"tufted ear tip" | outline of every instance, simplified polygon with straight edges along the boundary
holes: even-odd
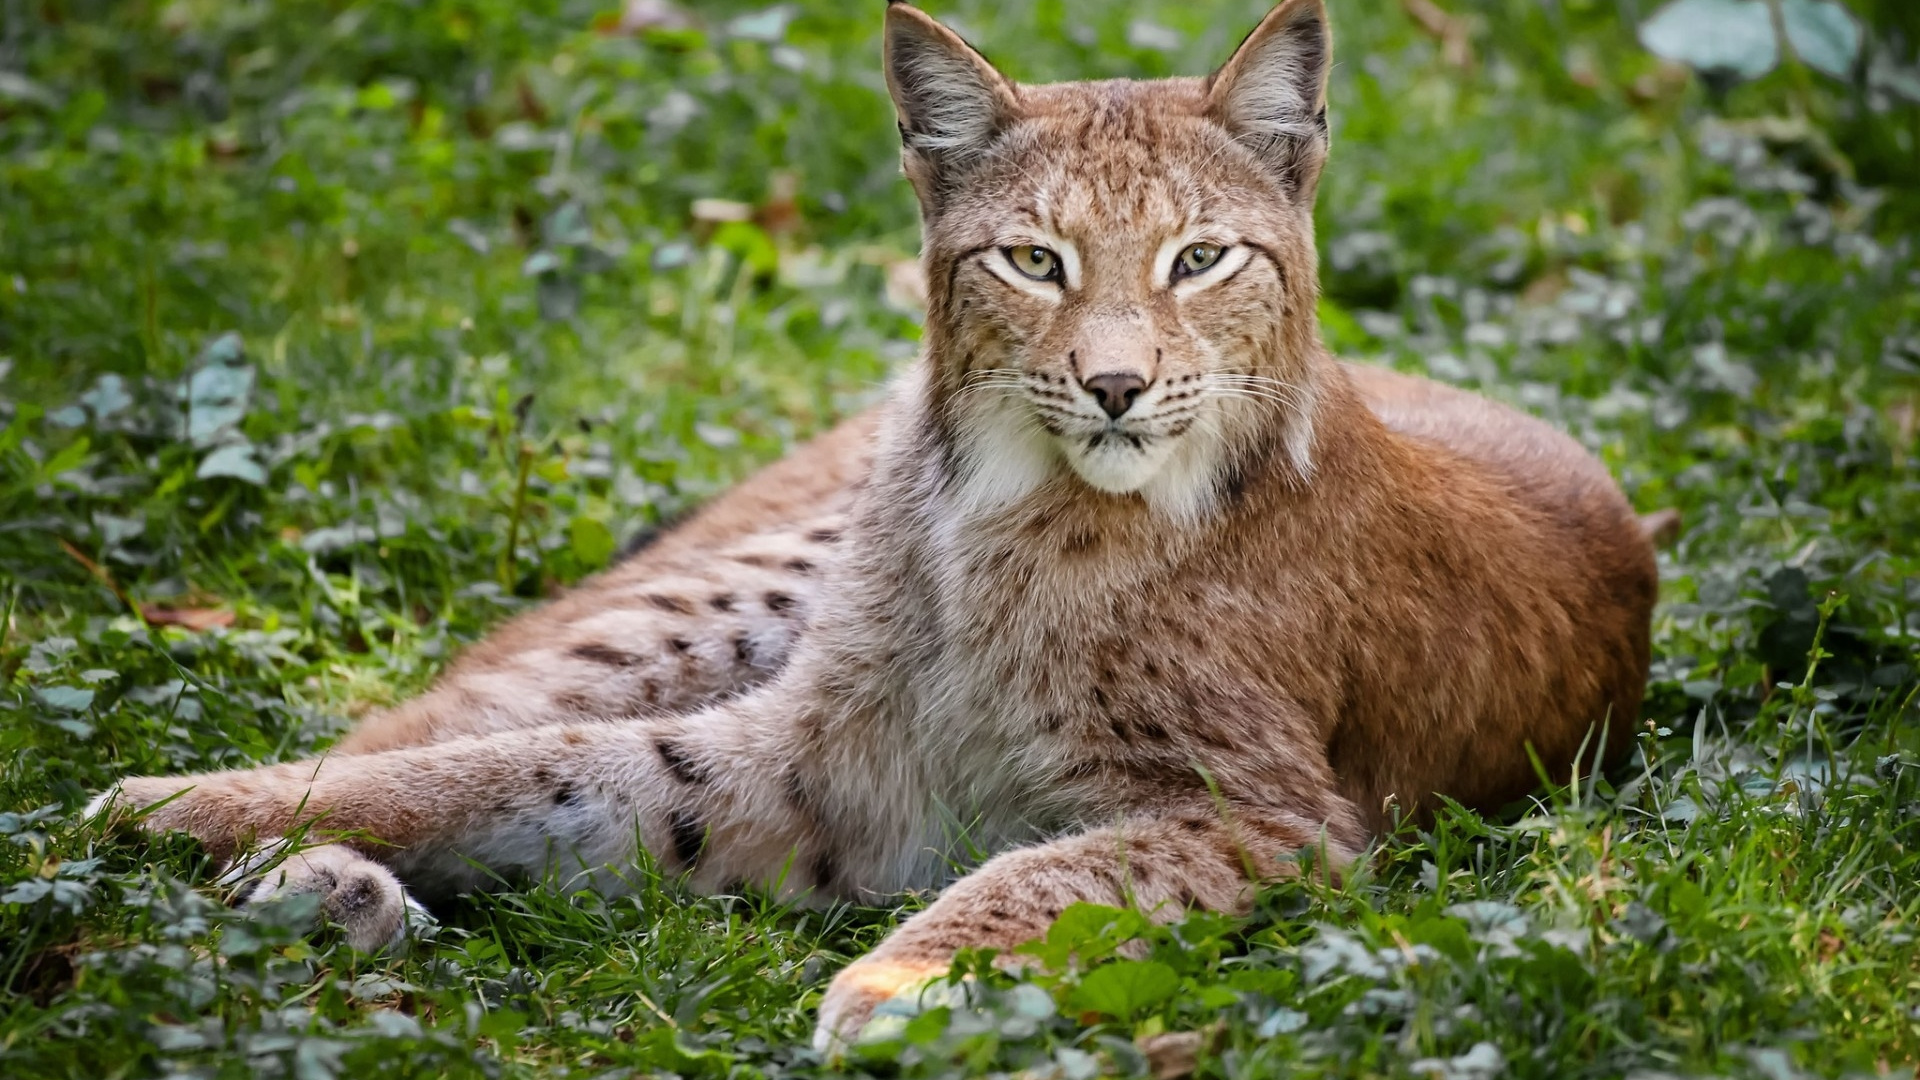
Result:
[[[1256,26],[1226,63],[1207,79],[1207,112],[1272,169],[1295,195],[1310,197],[1328,146],[1325,110],[1332,51],[1332,37],[1323,0],[1283,0]]]
[[[902,140],[909,159],[918,161],[924,168],[908,170],[918,184],[957,172],[982,155],[1017,112],[1017,96],[1011,82],[952,30],[909,3],[893,2],[886,9],[884,41],[886,79],[896,108]]]

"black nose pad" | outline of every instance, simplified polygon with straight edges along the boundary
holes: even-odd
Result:
[[[1146,380],[1136,375],[1123,373],[1109,373],[1095,376],[1082,380],[1082,385],[1096,398],[1104,412],[1111,418],[1116,418],[1127,412],[1147,386]]]

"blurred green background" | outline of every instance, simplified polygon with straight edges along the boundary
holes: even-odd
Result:
[[[0,1072],[9,1076],[770,1075],[822,1067],[802,1046],[819,980],[893,922],[889,911],[790,912],[749,897],[680,903],[658,879],[619,902],[535,890],[473,900],[409,958],[371,959],[297,933],[302,915],[242,921],[183,883],[209,878],[192,845],[103,838],[77,820],[85,795],[123,773],[216,768],[313,752],[355,715],[420,689],[449,654],[501,617],[604,565],[625,536],[670,518],[867,401],[916,346],[915,223],[877,60],[881,3],[309,2],[0,0],[0,838]],[[1338,350],[1480,389],[1561,423],[1607,460],[1641,509],[1681,508],[1688,529],[1665,554],[1643,753],[1628,770],[1490,823],[1462,814],[1384,845],[1376,876],[1335,891],[1280,887],[1250,924],[1198,920],[1100,978],[1168,989],[1097,1009],[1078,977],[1039,982],[1049,1006],[995,978],[985,1010],[936,1010],[856,1064],[889,1076],[1018,1069],[1062,1077],[1161,1069],[1140,1047],[1192,1030],[1205,1075],[1621,1076],[1902,1074],[1920,1052],[1914,687],[1920,624],[1920,4],[1864,0],[1837,9],[1855,37],[1747,80],[1655,56],[1640,28],[1669,18],[1668,55],[1733,54],[1759,0],[1694,0],[1677,14],[1647,0],[1334,0],[1333,154],[1319,200],[1324,332]],[[929,3],[1018,79],[1145,77],[1210,70],[1266,10],[1263,2],[998,3]],[[1812,0],[1780,13],[1832,24]]]

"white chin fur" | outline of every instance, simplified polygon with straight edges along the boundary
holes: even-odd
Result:
[[[1138,449],[1120,439],[1090,449],[1083,440],[1071,444],[1064,453],[1076,475],[1093,488],[1111,494],[1138,494],[1156,514],[1179,524],[1195,524],[1207,518],[1216,507],[1226,447],[1212,424],[1198,423],[1180,437],[1153,439]]]
[[[1092,489],[1114,495],[1138,494],[1156,514],[1179,524],[1194,524],[1208,518],[1217,505],[1221,475],[1227,456],[1226,440],[1213,422],[1194,423],[1181,437],[1150,439],[1137,449],[1124,439],[1108,439],[1100,447],[1089,447],[1085,438],[1056,439],[1040,429],[1023,407],[1007,401],[984,401],[972,409],[960,428],[961,473],[956,502],[964,517],[994,511],[1029,495],[1059,473],[1063,464]]]
[[[1153,440],[1136,449],[1123,439],[1114,438],[1090,448],[1084,440],[1076,439],[1066,444],[1066,457],[1074,472],[1085,482],[1097,490],[1111,494],[1129,494],[1139,491],[1158,474],[1171,455],[1172,446],[1164,439]]]

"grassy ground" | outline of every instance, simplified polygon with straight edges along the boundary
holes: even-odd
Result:
[[[751,897],[689,900],[653,877],[618,902],[538,890],[471,899],[405,957],[371,958],[301,932],[302,910],[241,919],[223,907],[192,844],[104,836],[79,819],[86,795],[122,773],[205,769],[312,753],[361,712],[418,691],[449,654],[499,619],[605,563],[619,538],[676,513],[870,398],[919,333],[911,306],[887,296],[916,239],[875,58],[879,3],[699,4],[698,25],[624,31],[590,1],[0,0],[0,850],[0,1076],[811,1075],[810,1006],[824,978],[893,923],[893,911],[788,912]],[[1920,37],[1899,0],[1879,5],[1872,86],[1848,88],[1798,69],[1723,96],[1653,63],[1632,39],[1633,0],[1452,0],[1447,23],[1422,6],[1336,0],[1335,154],[1321,199],[1327,333],[1339,349],[1480,388],[1561,422],[1605,457],[1641,508],[1680,507],[1688,532],[1666,553],[1641,756],[1627,769],[1489,821],[1461,813],[1386,841],[1371,872],[1336,890],[1283,886],[1246,922],[1200,918],[1152,936],[1151,954],[1020,987],[993,975],[983,996],[925,1012],[847,1067],[898,1076],[1027,1069],[1037,1077],[1172,1070],[1190,1049],[1202,1074],[1493,1077],[1912,1075],[1920,1058],[1920,656],[1920,112],[1889,97]],[[1204,71],[1261,12],[1262,3],[1015,4],[937,3],[1017,76],[1036,79]],[[1046,948],[1097,960],[1130,929],[1110,913],[1071,912]]]

